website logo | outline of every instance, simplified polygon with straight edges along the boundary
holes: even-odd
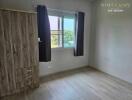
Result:
[[[124,11],[131,7],[131,4],[129,3],[101,3],[101,7],[105,7],[103,8],[107,9],[108,12],[126,12]]]

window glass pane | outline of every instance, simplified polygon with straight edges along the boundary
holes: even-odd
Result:
[[[50,29],[53,30],[61,30],[62,28],[61,29],[62,24],[61,26],[62,20],[62,18],[61,17],[53,16],[49,16],[50,25]]]
[[[62,35],[58,34],[52,34],[51,37],[51,48],[55,48],[62,47]]]
[[[50,25],[51,31],[51,47],[54,48],[62,47],[64,46],[66,48],[70,47],[74,47],[74,43],[75,27],[75,17],[69,17],[63,16],[65,17],[55,16],[49,16]],[[63,30],[62,29],[63,26]],[[63,32],[63,35],[62,33]]]
[[[51,48],[55,48],[58,47],[58,35],[51,35]]]
[[[74,37],[75,33],[74,35],[75,31],[75,19],[73,18],[64,18],[64,47],[73,47],[74,45]]]
[[[62,47],[62,18],[57,16],[49,16],[50,25],[51,31],[51,47],[53,48]]]
[[[62,34],[59,34],[58,37],[58,47],[62,47]]]
[[[58,17],[54,16],[49,16],[50,25],[50,29],[53,30],[58,30]]]

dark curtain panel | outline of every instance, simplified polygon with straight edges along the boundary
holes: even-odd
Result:
[[[84,54],[84,20],[85,14],[82,12],[78,12],[76,16],[77,20],[77,24],[76,22],[77,26],[76,31],[76,39],[74,40],[76,40],[74,54],[76,56],[83,56]]]
[[[46,62],[51,61],[51,42],[50,29],[50,25],[49,21],[48,14],[46,6],[42,6],[40,5],[38,6],[37,7],[37,11],[38,25],[38,29],[39,37],[41,42],[39,42],[39,60],[42,62]]]

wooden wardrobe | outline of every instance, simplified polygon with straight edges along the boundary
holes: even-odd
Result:
[[[34,88],[39,86],[39,80],[38,71],[39,67],[38,54],[38,49],[37,22],[36,14],[27,12],[0,9],[0,97],[3,96],[9,95],[23,91],[24,91],[28,89]]]

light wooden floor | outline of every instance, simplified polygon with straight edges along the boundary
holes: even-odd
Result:
[[[0,98],[0,100],[132,100],[132,85],[128,83],[118,79],[106,74],[90,68],[83,68],[81,69],[80,69],[64,72],[54,75],[52,75],[47,78],[45,78],[42,80],[40,88],[37,89],[31,92],[27,92],[3,98]]]

